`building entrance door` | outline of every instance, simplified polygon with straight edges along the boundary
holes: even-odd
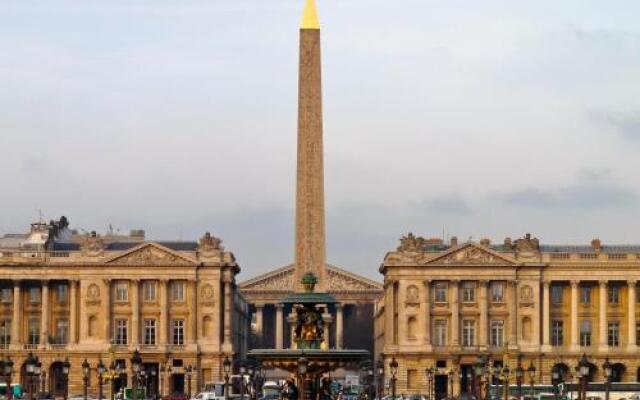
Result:
[[[448,395],[448,375],[436,375],[434,383],[434,392],[436,400],[440,400],[446,398]]]
[[[185,383],[184,374],[173,374],[172,377],[172,384],[171,386],[172,390],[172,394],[184,394],[185,392]]]

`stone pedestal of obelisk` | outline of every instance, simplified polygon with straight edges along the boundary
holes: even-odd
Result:
[[[295,281],[297,293],[302,291],[301,278],[310,271],[318,277],[317,292],[323,292],[327,289],[326,278],[324,191],[323,160],[323,141],[321,75],[320,28],[318,21],[316,8],[313,0],[306,0],[300,32],[299,91],[297,165],[296,218],[295,235]]]

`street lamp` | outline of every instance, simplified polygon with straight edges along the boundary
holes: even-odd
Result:
[[[609,360],[607,356],[603,365],[603,371],[605,379],[605,400],[609,400],[610,386],[612,374],[612,365]]]
[[[68,394],[68,383],[69,381],[70,363],[67,357],[65,360],[62,365],[62,373],[64,377],[64,385],[65,383],[64,392],[64,400],[67,400]]]
[[[191,387],[192,379],[192,370],[193,370],[191,365],[188,365],[185,371],[187,376],[188,390],[188,399],[191,399],[191,392],[192,385]]]
[[[427,379],[427,387],[428,391],[427,400],[431,400],[432,398],[432,392],[435,369],[431,366],[429,366],[425,371]]]
[[[37,362],[35,366],[34,373],[34,377],[37,377],[38,380],[34,382],[34,390],[39,390],[41,378],[42,368],[42,364],[39,360],[37,356],[36,358]]]
[[[384,376],[384,366],[383,361],[381,355],[380,357],[376,363],[377,377],[377,399],[381,399],[383,394]]]
[[[482,378],[484,377],[486,368],[486,359],[484,355],[477,358],[478,359],[474,367],[474,373],[476,384],[475,388],[476,392],[476,397],[482,399]]]
[[[33,400],[33,377],[36,366],[37,360],[33,355],[31,352],[28,355],[26,362],[26,371],[28,379],[28,384],[29,396],[30,400]]]
[[[511,372],[509,366],[505,363],[506,364],[502,367],[501,376],[503,380],[504,398],[504,400],[508,400],[509,396],[509,389],[510,381],[509,383]]]
[[[563,378],[562,374],[558,365],[555,365],[552,369],[551,378],[552,376],[552,384],[554,387],[554,399],[557,400],[558,398],[559,384],[562,382]]]
[[[298,360],[298,372],[300,376],[300,395],[299,399],[302,400],[306,400],[305,388],[306,384],[306,376],[308,368],[308,360],[304,357],[300,357]]]
[[[156,367],[151,367],[150,369],[151,381],[150,385],[151,397],[152,399],[156,399],[157,397],[156,385],[157,373]]]
[[[241,400],[244,400],[245,396],[246,386],[247,386],[245,380],[246,367],[244,363],[245,362],[241,362],[239,366],[239,371],[241,380],[240,383],[241,384],[240,389]]]
[[[453,399],[454,392],[453,389],[454,378],[456,373],[454,368],[451,368],[448,372],[449,382],[450,394],[450,398]]]
[[[534,398],[534,382],[536,373],[536,369],[532,361],[531,362],[527,370],[529,376],[530,382],[530,396]]]
[[[132,400],[138,400],[138,380],[139,374],[142,364],[142,360],[138,349],[135,349],[132,356],[131,361],[132,370],[133,374],[132,379]]]
[[[7,390],[6,395],[8,400],[11,400],[13,396],[11,385],[12,376],[13,368],[13,362],[9,357],[5,360],[0,360],[0,371],[3,377],[5,378]]]
[[[523,395],[522,391],[522,387],[524,375],[524,370],[521,363],[521,357],[522,356],[518,357],[518,364],[515,371],[516,383],[517,384],[518,396],[519,399],[522,399]]]
[[[231,369],[231,362],[227,355],[223,361],[224,381],[224,398],[225,400],[229,400],[228,386],[229,384],[229,376]]]
[[[84,400],[88,400],[88,382],[90,374],[90,365],[87,360],[88,359],[85,359],[82,364],[83,381],[84,385]]]
[[[392,396],[392,400],[396,400],[396,379],[397,381],[396,375],[397,377],[398,363],[394,356],[389,364],[391,375],[391,380]]]
[[[586,385],[590,370],[589,361],[584,353],[578,364],[579,376],[581,380],[580,385],[581,392],[580,399],[586,400]]]
[[[101,359],[99,359],[99,362],[97,366],[98,380],[98,400],[103,400],[103,377],[106,371],[106,367]]]

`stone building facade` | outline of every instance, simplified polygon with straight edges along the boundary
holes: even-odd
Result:
[[[246,351],[248,334],[247,306],[236,287],[235,278],[240,270],[232,253],[224,250],[218,239],[207,233],[197,242],[176,241],[162,242],[145,240],[143,231],[136,231],[131,235],[98,235],[94,233],[82,235],[69,231],[65,219],[62,223],[34,224],[30,233],[23,235],[7,235],[0,239],[0,346],[5,357],[9,355],[15,364],[14,382],[28,383],[23,365],[30,351],[42,362],[44,388],[59,396],[64,392],[63,361],[68,357],[71,367],[69,378],[69,394],[82,393],[83,385],[81,364],[85,358],[92,365],[89,393],[98,393],[96,367],[100,359],[108,366],[112,361],[123,369],[123,374],[114,378],[115,391],[124,386],[131,387],[131,356],[135,348],[140,351],[146,372],[156,376],[143,382],[151,393],[186,393],[188,384],[184,371],[191,366],[192,392],[198,390],[204,383],[222,379],[222,361],[225,356],[243,358]],[[111,383],[104,383],[104,394],[110,394]]]
[[[536,383],[550,383],[551,370],[555,364],[564,371],[573,372],[580,356],[586,353],[591,363],[590,381],[603,381],[602,365],[607,356],[614,365],[613,381],[636,382],[640,376],[638,307],[637,283],[640,276],[640,246],[605,246],[597,238],[588,246],[566,246],[542,245],[529,235],[517,240],[505,239],[504,243],[495,245],[488,240],[459,244],[455,238],[448,245],[439,240],[427,240],[410,234],[401,239],[400,247],[386,255],[380,271],[384,276],[385,297],[376,305],[375,337],[376,356],[384,358],[388,378],[390,361],[394,356],[399,363],[397,386],[400,393],[427,392],[426,367],[436,367],[436,391],[440,398],[450,391],[447,373],[453,369],[464,376],[482,353],[499,363],[506,351],[512,371],[519,359],[525,369],[532,363],[537,369]],[[465,391],[469,384],[463,378],[452,381],[454,393]]]

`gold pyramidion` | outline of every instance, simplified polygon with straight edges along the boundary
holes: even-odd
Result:
[[[306,0],[301,25],[301,29],[320,29],[320,27],[317,10],[315,4],[315,0]]]

